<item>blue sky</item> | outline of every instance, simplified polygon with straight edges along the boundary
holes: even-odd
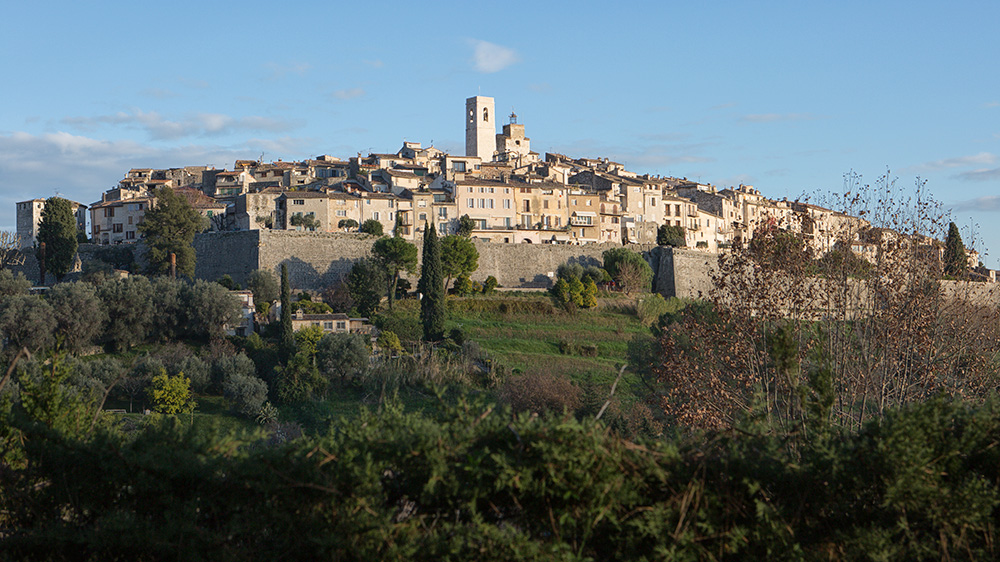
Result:
[[[716,2],[428,3],[98,2],[55,2],[5,2],[0,61],[4,84],[0,114],[0,228],[14,228],[14,201],[56,194],[90,204],[132,168],[202,165],[231,168],[236,158],[296,160],[325,153],[345,158],[360,152],[396,152],[404,139],[464,153],[464,99],[477,94],[495,97],[498,114],[517,113],[536,151],[616,159],[635,171],[686,177],[722,186],[748,182],[775,199],[840,190],[844,174],[852,169],[872,183],[888,169],[907,190],[919,176],[967,234],[978,232],[978,247],[1000,255],[1000,42],[1000,2]],[[984,261],[996,268],[1000,261],[992,254]]]

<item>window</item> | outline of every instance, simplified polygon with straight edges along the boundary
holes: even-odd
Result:
[[[133,224],[133,218],[132,216],[128,216],[127,218],[127,222],[129,225]],[[211,216],[210,214],[209,216]]]
[[[479,208],[486,208],[486,200],[481,198],[479,200]]]
[[[461,161],[454,162],[452,167],[453,171],[458,172],[466,172],[466,162]],[[470,186],[470,192],[473,190]]]
[[[505,199],[503,202],[503,208],[506,209],[511,209],[511,200],[509,199]]]
[[[592,207],[593,200],[588,199],[587,201],[586,199],[586,206],[590,207],[591,205]]]
[[[419,214],[419,221],[421,221],[422,222],[427,220],[427,216],[426,213],[423,213]]]
[[[302,199],[296,199],[292,201],[294,205],[304,205],[305,201]]]
[[[448,214],[447,213],[447,208],[439,208],[438,216],[443,219],[447,219]]]
[[[530,211],[530,202],[529,200],[525,200],[523,206],[523,212],[529,213]]]
[[[439,231],[440,235],[447,235],[448,233],[447,223],[441,223],[438,225]]]
[[[311,326],[315,327],[319,327],[320,326],[320,322],[316,321],[312,321],[314,322],[311,322]]]
[[[324,330],[332,330],[333,328],[333,322],[331,321],[327,321],[325,322],[324,323]]]
[[[340,209],[338,210],[336,210],[336,216],[341,217],[345,217],[346,215],[346,210]]]
[[[344,321],[337,321],[336,324],[336,328],[338,331],[342,331],[346,330],[346,322]]]
[[[484,122],[488,122],[489,121],[488,112],[488,108],[483,107],[483,120]]]
[[[549,207],[549,201],[547,200],[543,200],[543,209],[548,209]]]
[[[134,231],[127,231],[125,234],[125,238],[128,240],[134,240],[136,232]]]
[[[475,199],[470,198],[468,199],[467,200],[467,207],[470,208],[474,208]]]
[[[494,208],[494,200],[492,199],[488,199],[487,202],[487,208],[492,209]]]
[[[425,200],[421,200],[419,201],[418,202],[418,207],[422,207],[420,208],[426,207],[427,203],[427,201]]]
[[[504,220],[504,225],[506,228],[510,228],[511,226],[511,218],[509,217],[505,217]]]
[[[112,225],[112,232],[115,233],[119,233],[123,232],[123,225],[120,223],[116,223]]]

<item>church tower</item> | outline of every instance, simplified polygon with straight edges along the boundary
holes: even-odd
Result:
[[[480,157],[483,162],[492,162],[496,144],[495,109],[494,98],[490,97],[477,96],[466,99],[466,156]]]

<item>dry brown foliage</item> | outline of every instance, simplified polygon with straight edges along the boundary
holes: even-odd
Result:
[[[502,401],[510,405],[515,412],[550,413],[561,413],[565,410],[571,413],[580,408],[582,404],[582,390],[573,384],[568,377],[549,373],[537,373],[513,377],[504,382],[500,389],[499,396]]]
[[[1000,338],[997,285],[943,281],[938,243],[947,222],[938,205],[922,194],[923,183],[918,180],[916,196],[901,200],[888,173],[874,187],[861,185],[859,176],[848,174],[840,211],[867,221],[850,221],[834,234],[839,248],[861,247],[868,252],[870,266],[858,267],[858,259],[829,260],[821,271],[808,248],[808,236],[791,224],[786,230],[770,224],[756,232],[753,241],[722,256],[708,304],[689,309],[678,321],[663,328],[660,343],[663,360],[656,370],[664,410],[681,423],[704,427],[726,427],[750,410],[789,430],[804,428],[807,403],[818,401],[825,392],[833,402],[824,411],[825,420],[852,429],[893,406],[920,400],[941,391],[970,398],[983,397],[994,385]],[[830,386],[817,388],[818,374],[828,369]],[[775,344],[784,332],[789,340]]]

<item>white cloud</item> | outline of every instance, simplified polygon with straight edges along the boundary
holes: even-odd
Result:
[[[376,60],[364,60],[363,62],[368,65],[374,68],[382,68],[384,65],[383,61],[379,59],[374,59]]]
[[[1000,168],[994,168],[990,169],[983,168],[957,174],[956,177],[959,179],[971,181],[993,181],[1000,180]]]
[[[268,159],[281,157],[288,160],[298,159],[319,141],[312,139],[285,137],[249,140],[233,146],[205,144],[161,148],[132,141],[110,141],[62,132],[35,135],[23,132],[0,134],[0,228],[11,228],[14,223],[14,202],[37,197],[48,197],[58,191],[62,196],[86,204],[99,200],[101,193],[112,187],[133,167],[169,168],[190,165],[205,165],[220,168],[231,167],[235,159],[256,159],[263,150]]]
[[[990,102],[984,103],[983,106],[985,108],[989,108],[1000,107],[1000,101],[992,101]]]
[[[971,211],[994,212],[1000,211],[1000,196],[986,196],[960,202],[953,206],[953,211]]]
[[[114,114],[91,117],[69,117],[62,119],[62,123],[87,131],[92,131],[102,126],[124,126],[143,130],[154,140],[169,140],[197,136],[222,135],[238,132],[253,131],[280,132],[287,131],[298,126],[298,122],[259,116],[234,117],[215,113],[204,113],[186,116],[176,120],[167,119],[156,112],[147,112],[137,109],[130,112],[121,111]]]
[[[997,161],[997,156],[991,153],[986,152],[982,152],[974,155],[944,159],[926,163],[922,166],[929,169],[938,169],[960,167],[974,165],[987,165],[992,164]]]
[[[474,66],[477,71],[485,73],[494,73],[510,66],[520,60],[516,52],[512,49],[482,40],[472,40],[472,44],[474,48],[473,59]]]
[[[342,100],[347,100],[359,98],[365,96],[367,92],[362,88],[356,87],[354,88],[342,89],[334,91],[332,95],[336,98]]]

